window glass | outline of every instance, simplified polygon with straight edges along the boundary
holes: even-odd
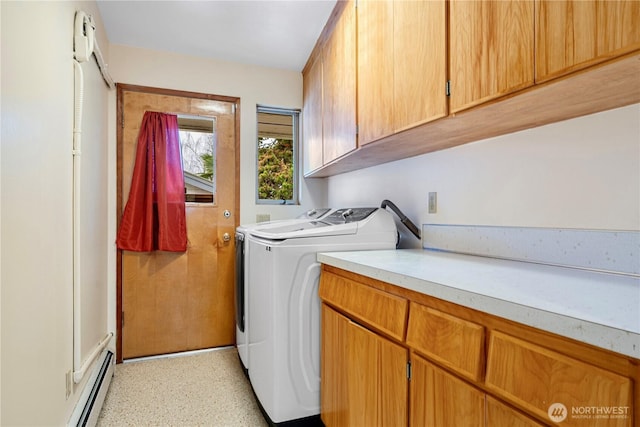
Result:
[[[179,116],[178,121],[185,185],[185,197],[187,202],[213,203],[215,191],[215,159],[216,145],[215,118]]]
[[[257,110],[257,199],[259,203],[297,204],[297,155],[298,133],[298,122],[299,110],[279,109],[259,106]]]

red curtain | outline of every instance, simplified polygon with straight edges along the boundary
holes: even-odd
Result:
[[[178,252],[186,252],[187,242],[185,207],[184,182],[181,160],[177,115],[146,111],[144,115],[139,135],[135,162],[130,191],[118,232],[116,244],[119,249],[141,252],[156,250]]]

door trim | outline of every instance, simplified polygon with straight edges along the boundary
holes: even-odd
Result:
[[[116,142],[116,186],[117,190],[116,201],[116,231],[119,227],[124,207],[122,196],[123,184],[122,180],[123,164],[123,132],[124,108],[123,101],[124,91],[165,95],[189,98],[228,102],[235,104],[235,188],[234,225],[237,226],[239,221],[240,197],[240,98],[186,91],[117,83],[116,118],[117,125]],[[123,251],[117,248],[116,261],[116,363],[122,363],[122,327],[123,323],[122,308],[122,287]]]

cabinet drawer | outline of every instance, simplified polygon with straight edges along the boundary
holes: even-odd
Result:
[[[323,270],[321,277],[319,292],[320,298],[336,307],[353,318],[359,320],[399,341],[404,341],[408,304],[408,300],[387,293],[349,279],[328,272]]]
[[[549,419],[550,405],[561,404],[565,406],[555,405],[557,415],[567,415],[562,426],[632,426],[632,385],[629,379],[499,332],[492,332],[490,339],[486,379],[487,387],[543,419]]]
[[[425,306],[411,302],[407,337],[407,344],[411,347],[445,366],[446,366],[475,381],[481,381],[483,372],[484,352],[484,328],[479,325],[453,316]]]

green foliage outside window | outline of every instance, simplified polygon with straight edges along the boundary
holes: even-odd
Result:
[[[200,156],[204,170],[205,171],[197,174],[202,178],[212,181],[214,177],[213,158],[213,154],[206,153],[208,154],[201,154]]]
[[[293,199],[293,141],[289,140],[272,138],[259,138],[258,151],[258,194],[260,199],[271,200],[281,200],[285,201]]]

